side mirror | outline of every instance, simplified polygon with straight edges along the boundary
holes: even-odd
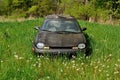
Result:
[[[83,32],[84,31],[88,29],[87,28],[81,28]]]
[[[39,30],[39,27],[35,26],[34,28],[35,30]]]

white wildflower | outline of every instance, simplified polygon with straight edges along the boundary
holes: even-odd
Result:
[[[32,57],[29,59],[32,60]]]
[[[97,63],[100,64],[100,60],[99,59]]]
[[[103,70],[100,69],[97,71],[101,72]]]
[[[97,66],[93,67],[96,69],[99,67]]]
[[[66,62],[64,65],[65,66],[67,66]]]
[[[81,65],[84,65],[84,63],[81,63]]]
[[[38,61],[36,61],[36,64],[38,64]]]
[[[111,75],[107,74],[105,75],[108,77]]]
[[[107,69],[105,72],[108,73]]]
[[[37,64],[33,64],[34,68],[36,65]]]
[[[15,55],[17,52],[14,52]]]
[[[92,66],[93,65],[93,61],[91,61],[90,65]]]
[[[40,69],[41,64],[39,64],[38,66]]]
[[[47,79],[50,79],[49,75],[48,77],[47,75]]]
[[[73,65],[72,68],[75,68],[75,65]]]
[[[109,78],[107,78],[107,80],[112,80]]]
[[[107,68],[111,67],[109,66],[108,64]]]
[[[11,45],[8,45],[8,49],[10,46]]]
[[[20,71],[19,67],[17,71]]]
[[[2,63],[3,63],[2,59],[1,62]]]
[[[86,58],[87,59],[89,59],[88,55]]]
[[[45,57],[43,55],[39,55],[41,56],[38,56],[38,59],[40,57],[41,58]]]
[[[114,65],[117,67],[120,65],[116,64]]]
[[[49,58],[44,58],[47,60],[49,60]]]
[[[62,68],[60,71],[63,72]]]
[[[118,59],[118,62],[120,62],[120,59]]]
[[[103,69],[105,66],[106,65],[102,65]]]
[[[115,71],[114,74],[118,74],[119,72],[120,71]]]
[[[40,61],[40,58],[38,58],[38,61]]]
[[[72,55],[72,58],[76,58],[76,56]]]
[[[18,55],[14,55],[15,58],[18,59]]]
[[[96,64],[95,60],[93,63],[94,64]]]
[[[70,67],[67,66],[66,68],[68,69]]]
[[[19,57],[20,60],[25,58],[23,58],[23,57]]]
[[[81,70],[84,70],[84,68],[81,68]]]
[[[79,71],[81,69],[78,68],[75,70]]]
[[[29,62],[29,60],[26,61]]]
[[[109,57],[113,56],[111,55],[113,54],[109,54]]]
[[[75,63],[74,59],[73,61],[72,59],[72,63]]]
[[[81,60],[81,58],[78,58],[78,60]]]

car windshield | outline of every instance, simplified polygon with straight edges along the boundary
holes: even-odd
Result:
[[[46,31],[57,32],[81,32],[80,28],[79,27],[79,26],[76,21],[70,20],[46,20],[43,25],[41,29]]]

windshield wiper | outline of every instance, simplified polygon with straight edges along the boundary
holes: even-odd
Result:
[[[76,32],[68,31],[51,31],[43,29],[43,30],[40,31],[44,31],[51,32],[62,33],[75,33],[76,34],[80,32]]]
[[[76,32],[68,31],[55,31],[58,33],[78,33],[80,32]]]
[[[40,31],[46,31],[51,32],[51,31],[43,29],[43,30]]]

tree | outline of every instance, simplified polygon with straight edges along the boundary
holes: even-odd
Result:
[[[69,14],[74,16],[79,19],[88,20],[90,21],[92,18],[96,23],[99,20],[107,20],[109,19],[112,23],[113,19],[120,19],[120,0],[0,0],[0,15],[12,16],[21,17],[30,17],[28,16],[37,17],[43,17],[49,14]]]
[[[0,0],[0,15],[6,14],[5,13],[6,5],[4,1],[2,0]]]

